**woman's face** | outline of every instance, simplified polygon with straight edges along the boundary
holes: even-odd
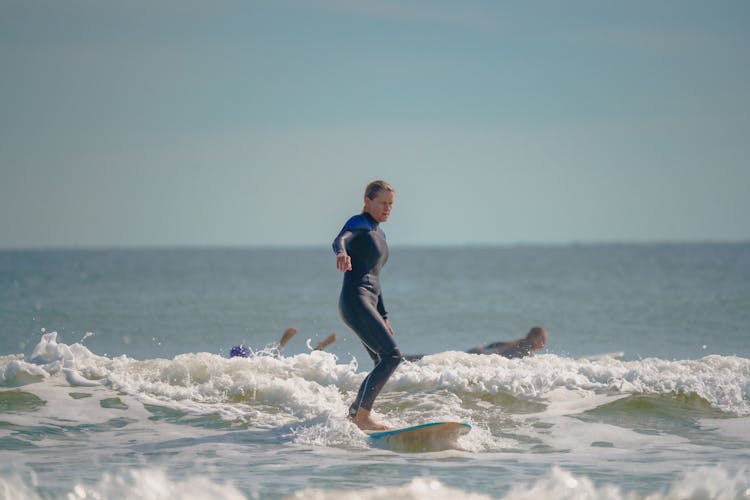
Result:
[[[365,205],[364,210],[379,223],[384,222],[388,219],[390,213],[395,199],[395,193],[385,190],[380,190],[372,201],[366,195],[364,199]]]

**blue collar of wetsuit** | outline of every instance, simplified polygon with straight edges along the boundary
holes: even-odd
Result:
[[[379,222],[374,219],[370,214],[364,211],[363,210],[362,214],[372,225],[373,229],[377,229],[379,225]]]

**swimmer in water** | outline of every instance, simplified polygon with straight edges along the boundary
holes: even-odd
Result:
[[[269,346],[264,350],[272,352],[275,356],[280,357],[283,353],[283,348],[297,333],[297,328],[288,328],[283,333],[279,341]],[[245,358],[253,356],[253,353],[249,347],[242,344],[233,347],[230,351],[230,357],[245,357]],[[317,344],[314,350],[323,350],[329,345],[333,343],[336,339],[336,333],[332,333],[322,341]]]
[[[524,338],[512,341],[498,342],[476,346],[464,352],[472,354],[496,354],[510,359],[526,357],[531,355],[547,346],[548,333],[544,328],[537,326],[532,328]],[[272,347],[281,350],[284,346],[298,331],[294,328],[289,328],[284,333],[278,343],[272,345]],[[332,333],[316,345],[315,350],[323,350],[337,340],[336,334]],[[232,356],[240,356],[247,357],[251,354],[245,345],[232,347]],[[426,354],[408,355],[402,357],[410,361],[420,360]],[[245,355],[241,354],[242,348],[246,350]]]
[[[544,328],[536,326],[532,328],[524,338],[507,342],[496,342],[484,345],[478,345],[466,351],[467,353],[476,354],[497,354],[510,359],[525,357],[531,355],[536,351],[543,349],[546,345],[548,337],[548,333]],[[426,355],[423,354],[419,355],[405,355],[404,358],[409,361],[417,361]]]
[[[357,334],[375,365],[362,383],[355,399],[349,409],[349,419],[363,430],[386,430],[388,426],[375,422],[370,416],[374,400],[403,358],[394,340],[394,332],[388,320],[387,312],[384,306],[379,279],[380,271],[388,259],[388,249],[385,234],[379,225],[388,220],[395,198],[395,191],[391,185],[381,180],[369,183],[365,190],[363,211],[349,219],[331,244],[336,257],[336,268],[344,274],[339,303],[339,311],[344,322]]]

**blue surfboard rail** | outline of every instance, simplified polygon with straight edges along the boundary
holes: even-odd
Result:
[[[373,439],[379,439],[400,434],[403,433],[445,424],[454,423],[457,422],[431,422],[429,423],[421,424],[414,426],[368,433],[368,436]],[[461,422],[460,425],[467,428],[467,433],[471,428],[470,424]]]

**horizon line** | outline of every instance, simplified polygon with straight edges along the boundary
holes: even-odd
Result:
[[[627,240],[576,240],[543,242],[525,241],[500,243],[496,242],[432,243],[405,243],[388,245],[393,249],[458,249],[481,248],[554,248],[577,247],[646,246],[740,246],[750,244],[750,239],[701,239]],[[230,244],[226,243],[204,244],[125,244],[59,245],[0,246],[0,252],[33,252],[56,251],[163,251],[186,250],[283,250],[328,248],[330,244],[301,243],[280,244],[276,243],[254,244]]]

